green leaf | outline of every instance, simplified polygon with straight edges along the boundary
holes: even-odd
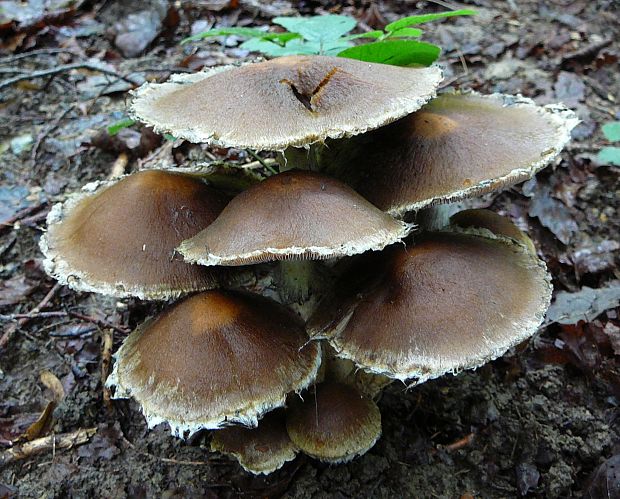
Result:
[[[291,41],[283,46],[273,42],[263,39],[253,38],[243,42],[240,46],[240,48],[254,52],[258,52],[270,57],[280,57],[289,55],[312,54],[317,54],[313,49],[305,47],[299,47],[299,45],[293,42],[299,41],[296,39]]]
[[[347,40],[339,39],[330,41],[326,41],[322,43],[314,41],[308,41],[297,38],[290,41],[283,46],[274,43],[266,40],[253,38],[241,44],[239,48],[261,53],[269,57],[280,57],[290,55],[315,55],[319,54],[330,55],[336,55],[343,50],[351,46],[353,44]]]
[[[372,38],[376,39],[380,38],[384,36],[384,32],[379,30],[374,30],[376,31],[372,31],[350,35],[343,37],[343,39],[350,40],[358,39],[363,38]]]
[[[613,165],[620,166],[620,147],[605,147],[597,154],[597,159],[600,164],[607,165]]]
[[[439,56],[440,52],[440,48],[432,44],[410,40],[387,40],[389,41],[374,42],[349,48],[339,53],[338,56],[365,61],[402,66],[430,66]]]
[[[110,136],[114,136],[124,129],[132,126],[136,123],[134,119],[126,118],[107,126],[107,131]]]
[[[387,37],[392,38],[418,37],[422,35],[423,31],[418,28],[410,28],[402,28],[387,34]]]
[[[217,28],[208,30],[186,38],[181,41],[181,44],[184,44],[210,37],[233,35],[247,37],[256,37],[260,38],[267,34],[266,32],[255,28],[233,27],[226,28]]]
[[[460,10],[450,11],[435,14],[417,15],[405,17],[387,25],[384,29],[388,32],[393,32],[403,28],[436,20],[454,16],[475,15],[476,11],[465,9]]]
[[[615,121],[617,122],[612,122],[606,123],[602,126],[602,130],[607,140],[613,142],[620,141],[620,121]]]
[[[324,16],[301,17],[277,17],[273,19],[274,23],[282,26],[289,31],[301,35],[305,40],[322,43],[340,38],[354,28],[357,24],[356,20],[348,16],[334,15],[322,15]]]

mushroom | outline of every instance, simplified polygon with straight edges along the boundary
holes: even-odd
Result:
[[[356,254],[371,250],[379,250],[405,237],[412,229],[411,225],[396,220],[372,205],[347,186],[325,175],[306,171],[289,171],[272,177],[251,187],[234,198],[222,212],[220,216],[204,230],[179,246],[179,251],[187,261],[204,265],[242,265],[277,260],[307,260],[327,259]],[[296,286],[289,281],[286,288],[295,300],[295,289],[307,289],[310,272],[303,272],[308,266],[296,265],[294,275],[300,282]]]
[[[145,84],[137,90],[130,109],[132,116],[162,132],[193,142],[205,142],[219,146],[282,151],[291,146],[302,147],[331,138],[349,137],[382,126],[418,109],[433,96],[442,76],[440,68],[405,68],[335,57],[319,56],[292,56],[239,66],[224,66],[194,74],[176,75],[164,84]]]
[[[280,468],[287,462],[292,460],[296,457],[297,449],[290,439],[286,429],[284,411],[279,409],[265,415],[259,422],[257,428],[248,428],[241,426],[233,426],[215,431],[211,441],[211,450],[232,456],[237,459],[241,466],[247,471],[254,474],[269,474]]]
[[[377,207],[398,216],[427,207],[475,196],[518,183],[531,177],[556,157],[570,137],[570,131],[578,122],[574,113],[560,105],[537,106],[531,99],[498,94],[482,95],[473,92],[465,94],[442,94],[418,111],[382,128],[347,140],[331,142],[322,152],[320,162],[329,171],[350,185]]]
[[[495,234],[509,238],[525,246],[532,254],[536,254],[536,249],[531,239],[519,229],[516,226],[509,218],[500,215],[488,209],[468,209],[456,213],[449,219],[453,231],[458,228],[467,229],[474,228],[488,230],[491,235]]]
[[[479,366],[501,355],[511,347],[535,333],[549,305],[552,289],[545,265],[523,244],[500,234],[493,234],[487,229],[462,229],[425,234],[413,247],[392,247],[378,257],[363,258],[346,273],[336,285],[336,292],[322,302],[307,326],[312,336],[327,338],[341,358],[349,359],[364,370],[401,380],[414,379],[419,383],[446,373]]]
[[[320,347],[314,342],[308,342],[303,321],[280,304],[255,294],[229,291],[213,290],[191,296],[163,312],[159,317],[147,321],[128,336],[117,353],[113,372],[108,379],[108,386],[116,387],[114,398],[132,397],[138,401],[150,427],[166,421],[175,435],[192,434],[201,429],[217,429],[234,422],[254,427],[264,413],[284,405],[287,393],[303,390],[314,381],[320,364]]]
[[[194,235],[214,220],[226,205],[228,198],[207,185],[196,176],[155,170],[148,170],[126,176],[117,181],[88,183],[81,193],[72,196],[65,202],[54,206],[47,218],[48,231],[41,239],[40,246],[46,257],[44,263],[46,271],[60,282],[80,291],[89,291],[120,297],[135,296],[145,299],[168,299],[193,291],[218,287],[225,276],[221,269],[207,269],[185,263],[175,252],[175,247],[184,239]]]
[[[306,454],[318,460],[334,463],[346,462],[365,453],[374,446],[381,434],[381,414],[376,404],[369,398],[361,394],[352,386],[340,383],[326,382],[317,385],[306,394],[303,400],[299,397],[292,401],[287,412],[286,425],[288,433],[293,443]]]

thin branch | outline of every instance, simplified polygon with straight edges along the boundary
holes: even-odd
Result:
[[[43,49],[33,50],[28,52],[17,54],[0,59],[0,64],[9,64],[14,62],[20,60],[31,57],[42,55],[50,55],[62,53],[66,53],[78,56],[80,55],[74,51],[69,49],[57,48],[49,48],[47,49]]]
[[[17,76],[0,82],[0,89],[10,86],[21,81],[43,78],[50,76],[77,69],[87,69],[116,77],[134,85],[138,83],[129,78],[120,74],[113,70],[108,69],[90,62],[80,62],[76,63],[58,66],[54,68],[32,72]]]
[[[88,429],[80,429],[74,432],[40,438],[18,445],[14,446],[0,454],[0,466],[8,464],[12,462],[50,451],[54,452],[58,449],[69,449],[75,446],[87,443],[93,435],[97,432],[97,428],[90,428]]]

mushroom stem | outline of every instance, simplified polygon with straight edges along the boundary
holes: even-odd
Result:
[[[287,171],[293,169],[297,169],[315,171],[319,171],[319,159],[320,151],[322,146],[318,144],[311,144],[308,146],[303,148],[295,147],[289,147],[287,148],[279,154],[278,159],[280,166],[280,172]]]
[[[450,217],[453,212],[457,210],[455,204],[439,204],[437,205],[422,209],[417,212],[415,222],[423,231],[434,231],[439,230],[449,225],[450,221]]]
[[[287,304],[296,303],[302,303],[308,300],[310,295],[313,284],[316,279],[314,264],[313,260],[282,260],[279,265],[278,271],[276,275],[276,280],[278,287],[278,292],[283,303]]]

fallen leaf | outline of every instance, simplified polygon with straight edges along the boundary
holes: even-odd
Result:
[[[594,289],[584,286],[580,291],[573,293],[562,291],[557,294],[555,300],[548,309],[546,317],[546,323],[575,324],[581,320],[590,322],[606,310],[620,306],[620,281],[613,281],[605,287]]]
[[[564,204],[552,197],[552,191],[549,185],[538,182],[535,177],[527,182],[523,185],[522,193],[531,198],[529,210],[529,216],[538,218],[543,226],[549,229],[563,244],[567,244],[571,241],[572,237],[579,229],[577,222],[572,218],[568,209]]]
[[[608,459],[596,468],[591,476],[589,484],[585,491],[584,498],[589,499],[609,498],[611,499],[620,497],[620,453]]]
[[[20,274],[0,283],[0,307],[4,306],[13,305],[22,302],[29,294],[33,292],[36,287],[25,276]]]
[[[615,355],[620,355],[620,327],[619,327],[611,322],[608,322],[603,329],[603,331],[608,337],[613,350]]]
[[[54,401],[49,401],[45,408],[37,420],[31,425],[28,428],[25,432],[18,440],[26,440],[31,441],[42,436],[49,427],[52,420],[52,414],[54,409],[56,405]]]
[[[53,393],[55,402],[58,403],[64,398],[65,394],[64,388],[61,382],[50,370],[45,370],[40,373],[40,382],[44,385]]]

